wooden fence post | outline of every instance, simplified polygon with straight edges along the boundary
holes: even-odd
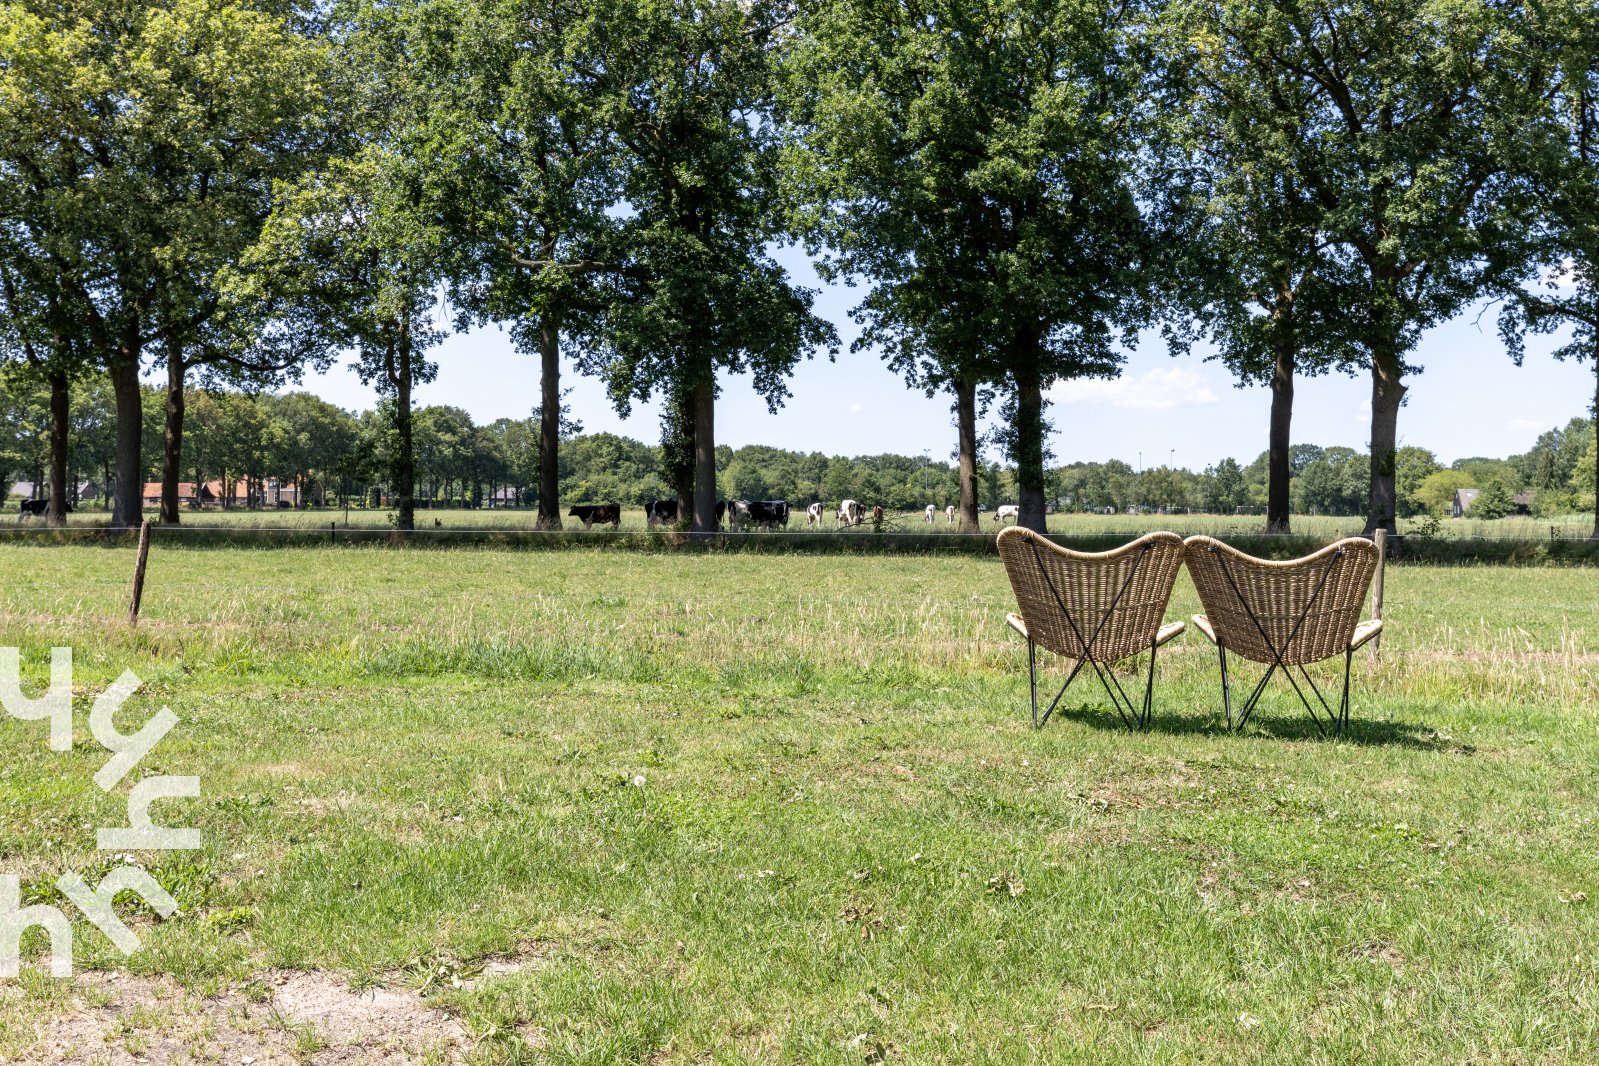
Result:
[[[1378,528],[1374,534],[1374,541],[1377,551],[1377,565],[1372,595],[1373,599],[1372,613],[1374,619],[1381,620],[1383,607],[1386,560],[1386,529]],[[1380,631],[1373,639],[1373,654],[1380,659],[1382,633]]]
[[[146,573],[150,534],[150,524],[148,520],[141,522],[129,615],[129,626],[137,625]]]

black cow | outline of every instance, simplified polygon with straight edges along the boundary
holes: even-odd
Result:
[[[770,528],[781,526],[786,527],[789,521],[790,511],[789,504],[784,500],[754,501],[748,504],[748,517],[751,522],[759,526]]]
[[[648,501],[645,505],[646,522],[651,525],[676,525],[680,517],[680,508],[677,499]],[[717,526],[720,527],[726,514],[728,502],[720,499],[716,504],[715,510]]]
[[[595,524],[611,524],[614,529],[619,529],[621,518],[621,506],[615,503],[599,505],[579,505],[571,508],[568,516],[578,518],[583,522],[585,529],[590,529]]]
[[[48,514],[49,502],[46,498],[35,500],[21,500],[20,505],[20,513],[19,520],[30,517],[44,517]],[[73,508],[70,503],[65,503],[65,513],[73,513]]]

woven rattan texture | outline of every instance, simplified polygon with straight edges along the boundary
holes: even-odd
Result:
[[[1349,647],[1377,566],[1377,549],[1369,539],[1346,538],[1299,560],[1276,562],[1257,559],[1210,537],[1194,536],[1185,541],[1186,561],[1210,625],[1220,644],[1229,651],[1257,662],[1270,663],[1280,655],[1284,665],[1307,664],[1344,654]]]
[[[999,534],[998,547],[1029,634],[1038,645],[1073,659],[1084,657],[1083,642],[1091,642],[1094,661],[1114,662],[1150,649],[1160,627],[1184,553],[1183,542],[1174,532],[1152,532],[1118,549],[1103,553],[1082,553],[1063,548],[1023,527],[1010,527]]]

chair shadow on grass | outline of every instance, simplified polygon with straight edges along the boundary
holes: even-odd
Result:
[[[1266,693],[1241,730],[1229,735],[1219,689],[1214,695],[1214,706],[1185,707],[1168,700],[1163,706],[1158,685],[1149,725],[1134,732],[1102,694],[1097,701],[1087,686],[1081,693],[1075,692],[1081,678],[1054,711],[1050,721],[1061,718],[1094,728],[1127,734],[1162,733],[1167,735],[1232,737],[1241,741],[1318,741],[1373,746],[1391,746],[1443,753],[1459,747],[1425,723],[1361,719],[1358,702],[1352,707],[1349,721],[1342,735],[1335,737],[1324,719],[1322,733],[1290,691]]]

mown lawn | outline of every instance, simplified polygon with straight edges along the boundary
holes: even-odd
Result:
[[[1352,737],[1322,741],[1284,688],[1243,736],[1222,733],[1214,655],[1193,632],[1162,654],[1154,729],[1129,735],[1088,684],[1041,733],[1027,722],[1024,650],[1001,624],[1011,598],[997,560],[357,549],[157,550],[138,631],[126,628],[127,548],[0,548],[0,645],[17,645],[41,682],[51,645],[72,645],[77,660],[78,742],[71,754],[49,752],[42,723],[0,719],[0,872],[19,874],[37,897],[62,870],[103,871],[92,827],[125,824],[126,787],[106,797],[89,780],[104,758],[87,731],[89,699],[127,667],[146,680],[119,723],[128,731],[165,703],[182,718],[144,770],[202,777],[203,798],[158,804],[158,821],[202,828],[203,851],[139,856],[181,902],[178,918],[138,924],[146,948],[128,960],[80,922],[79,966],[170,974],[201,991],[243,981],[264,968],[335,971],[356,984],[411,983],[465,1021],[482,1062],[1593,1061],[1599,1057],[1599,708],[1599,570],[1391,567],[1382,662],[1359,657]],[[39,1023],[67,1007],[61,986],[34,974],[0,1004],[0,1053],[26,1057]],[[537,964],[460,989],[440,978],[507,956]],[[1185,576],[1170,613],[1184,618],[1197,607]]]

